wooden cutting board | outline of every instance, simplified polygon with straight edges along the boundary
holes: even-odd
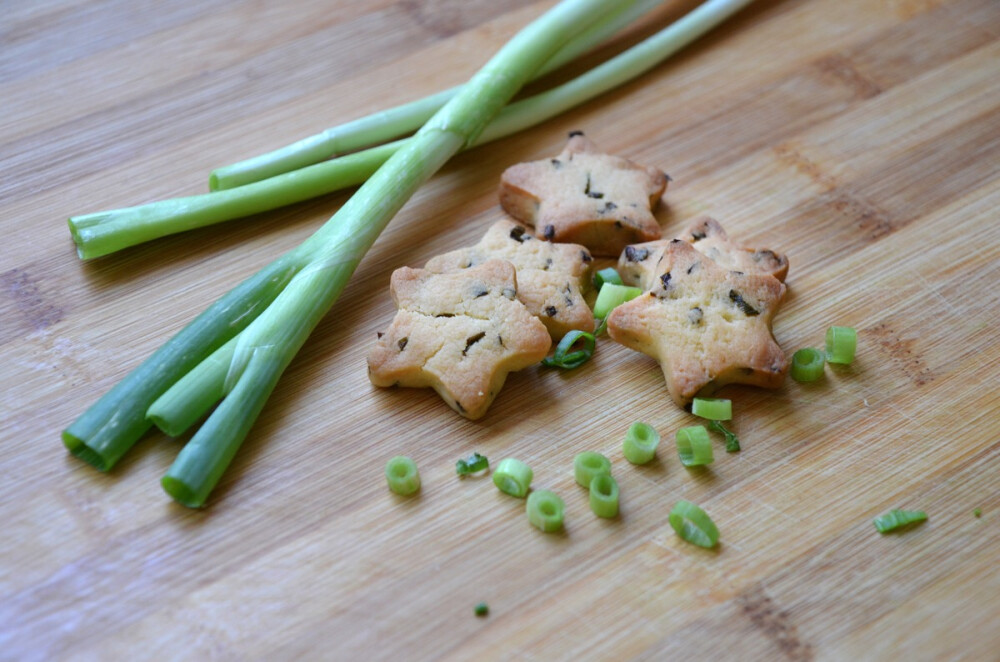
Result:
[[[55,0],[6,3],[0,21],[0,219],[4,234],[0,303],[0,516],[0,651],[14,659],[713,659],[995,659],[1000,646],[1000,350],[996,329],[1000,305],[1000,5],[994,0],[762,0],[716,32],[639,80],[516,137],[458,156],[416,195],[377,242],[342,297],[291,365],[206,510],[196,512],[173,504],[157,484],[184,441],[150,433],[110,474],[102,475],[64,452],[58,432],[165,340],[229,288],[305,238],[345,201],[347,193],[158,241],[85,264],[77,259],[63,219],[70,215],[203,191],[209,169],[274,148],[342,121],[462,82],[511,35],[552,3],[469,1]],[[604,338],[591,362],[571,373],[531,369],[512,376],[485,419],[469,423],[426,390],[375,390],[364,373],[365,351],[394,314],[386,288],[392,270],[474,242],[500,213],[495,196],[498,176],[511,163],[555,155],[571,129],[581,129],[605,149],[666,169],[675,179],[656,213],[669,236],[699,213],[713,214],[739,241],[788,253],[790,291],[773,329],[785,351],[821,344],[828,325],[859,329],[858,360],[809,386],[789,381],[775,392],[729,387],[743,451],[718,456],[708,471],[684,470],[673,451],[673,432],[695,420],[670,404],[657,364]],[[501,495],[486,478],[456,479],[453,462],[474,449],[496,461],[512,455],[533,465],[536,485],[560,492],[567,505],[566,533],[546,536],[527,525],[523,502]],[[597,520],[570,474],[573,456],[585,449],[608,454],[622,489],[622,514],[616,521]],[[681,498],[701,504],[722,530],[719,549],[707,552],[679,540],[667,524],[667,512]],[[621,458],[623,432],[635,419],[650,422],[665,436],[656,464],[634,468]],[[383,463],[397,453],[416,458],[425,484],[418,498],[396,498],[384,486]],[[578,72],[665,25],[692,4],[672,2],[574,70]],[[928,523],[899,535],[878,535],[870,520],[895,506],[928,511]],[[480,600],[491,605],[486,619],[472,615]]]

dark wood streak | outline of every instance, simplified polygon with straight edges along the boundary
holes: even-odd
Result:
[[[802,662],[814,659],[815,655],[811,645],[801,640],[788,612],[781,609],[761,586],[755,586],[736,597],[736,602],[742,614],[771,641],[775,644],[787,659]]]

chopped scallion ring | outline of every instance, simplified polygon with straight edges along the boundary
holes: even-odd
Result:
[[[574,473],[576,482],[582,487],[589,488],[594,477],[601,474],[611,474],[611,464],[607,457],[599,453],[593,452],[584,452],[577,455],[574,460]]]
[[[680,428],[676,435],[676,446],[683,466],[700,466],[709,464],[714,461],[712,446],[706,428],[701,425]]]
[[[593,309],[594,317],[601,319],[606,318],[611,311],[618,306],[626,302],[639,296],[642,292],[641,288],[606,283],[600,290]]]
[[[825,358],[822,352],[814,348],[804,348],[798,350],[793,354],[792,363],[790,371],[792,378],[800,382],[815,382],[824,375]]]
[[[493,482],[499,490],[509,495],[522,499],[528,492],[533,476],[533,471],[528,465],[514,458],[506,458],[500,462],[493,474]]]
[[[542,364],[548,367],[557,367],[565,369],[575,369],[591,358],[596,345],[595,336],[589,333],[577,330],[571,330],[562,339],[558,345],[552,357],[547,357],[542,360]],[[582,348],[573,352],[569,351],[578,341],[582,341]]]
[[[730,420],[732,417],[732,405],[731,400],[727,399],[711,398],[699,398],[695,397],[692,403],[692,413],[702,418],[713,420]]]
[[[609,473],[596,475],[590,483],[589,492],[589,501],[591,509],[597,517],[612,518],[617,516],[619,509],[619,487],[616,481]]]
[[[389,489],[394,493],[405,496],[413,494],[420,489],[421,483],[416,464],[411,458],[403,456],[396,456],[389,460],[385,469],[385,474]]]
[[[618,285],[624,285],[620,275],[614,268],[609,267],[596,272],[593,278],[593,283],[596,289],[600,291],[604,284],[608,283]]]
[[[881,533],[885,533],[898,530],[913,524],[921,523],[929,519],[924,511],[910,511],[894,509],[874,519],[873,522],[877,530]]]
[[[826,337],[826,361],[835,364],[850,364],[853,360],[856,352],[857,334],[856,330],[851,327],[833,326],[827,330]]]
[[[656,449],[660,441],[660,435],[653,427],[645,423],[637,421],[630,426],[626,434],[623,446],[623,453],[626,459],[631,463],[639,465],[645,464],[651,461],[655,455]]]
[[[726,452],[737,452],[741,450],[740,444],[737,436],[726,428],[721,422],[713,420],[709,422],[709,428],[714,430],[723,434],[725,438]]]
[[[476,452],[467,458],[456,461],[456,473],[461,476],[464,476],[488,469],[489,464],[487,457]]]
[[[564,503],[560,497],[553,492],[546,490],[535,490],[527,498],[526,509],[529,521],[543,532],[552,532],[560,530],[563,526],[564,508]]]
[[[698,506],[686,500],[681,500],[674,507],[669,515],[669,523],[679,537],[686,541],[704,548],[712,548],[717,544],[719,537],[719,532],[716,526],[709,516]]]

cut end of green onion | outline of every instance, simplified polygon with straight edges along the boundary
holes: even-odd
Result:
[[[724,435],[726,448],[726,452],[739,452],[741,449],[739,441],[736,435],[727,429],[721,422],[712,420],[709,424],[710,428]]]
[[[65,430],[62,434],[62,441],[69,452],[76,457],[86,462],[100,471],[105,472],[109,470],[111,465],[104,456],[99,453],[88,446],[83,440]]]
[[[682,464],[687,467],[708,465],[714,461],[713,451],[707,430],[704,426],[698,425],[678,429],[676,436],[676,445]]]
[[[872,520],[874,525],[880,533],[887,533],[903,529],[907,527],[921,523],[929,519],[924,511],[910,511],[894,509]]]
[[[416,492],[422,487],[416,464],[411,458],[403,456],[395,456],[386,464],[385,473],[389,489],[396,494],[407,496]]]
[[[709,516],[698,506],[686,500],[681,500],[674,507],[669,515],[669,523],[679,537],[688,542],[704,548],[712,548],[717,544],[719,537],[719,532],[716,526]]]
[[[610,283],[616,285],[623,285],[622,279],[618,272],[613,268],[609,267],[596,272],[593,278],[593,284],[598,291],[602,289],[603,285]]]
[[[589,488],[594,477],[601,474],[611,474],[611,464],[607,457],[599,453],[593,452],[584,452],[577,455],[574,460],[574,474],[576,482],[582,487]]]
[[[799,382],[812,382],[816,381],[822,377],[824,373],[825,359],[824,354],[817,349],[813,348],[804,348],[796,351],[793,355],[790,373],[793,379]]]
[[[173,476],[166,475],[161,478],[161,485],[165,492],[180,504],[190,508],[200,508],[204,506],[208,495],[198,495],[190,485]]]
[[[656,449],[660,441],[660,434],[651,426],[642,422],[635,422],[628,428],[623,445],[623,454],[628,462],[639,465],[648,463],[654,458]]]
[[[853,360],[855,356],[857,340],[857,333],[855,329],[851,327],[832,326],[828,330],[826,336],[826,361],[833,364],[850,364]]]
[[[488,458],[476,452],[464,459],[461,459],[456,462],[456,473],[460,476],[464,476],[486,470],[489,467]]]
[[[548,490],[538,490],[531,493],[527,500],[526,510],[530,523],[544,532],[554,532],[563,528],[564,503],[558,495]]]
[[[479,602],[474,608],[474,614],[478,617],[484,617],[488,615],[489,611],[488,605],[484,602]]]
[[[731,420],[732,416],[732,405],[731,400],[727,399],[711,398],[699,398],[695,397],[693,401],[691,410],[693,414],[702,418],[713,420]]]
[[[642,292],[641,288],[606,283],[600,290],[594,306],[593,312],[595,317],[601,319],[606,318],[611,311],[618,306],[639,296]]]
[[[604,518],[613,518],[617,516],[619,511],[619,487],[615,479],[609,474],[601,474],[594,477],[589,486],[589,501],[591,509],[596,516]]]
[[[493,474],[494,485],[503,493],[522,499],[528,493],[533,477],[533,471],[528,465],[514,458],[506,458],[500,462]]]
[[[575,369],[587,361],[592,357],[596,344],[595,335],[577,330],[571,330],[562,338],[553,355],[542,360],[542,364],[548,367],[556,367],[564,369]],[[574,351],[570,351],[576,342],[582,342],[582,347]]]

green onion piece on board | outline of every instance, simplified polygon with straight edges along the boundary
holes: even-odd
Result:
[[[623,446],[623,453],[626,459],[631,463],[639,465],[645,464],[651,461],[655,455],[656,449],[660,441],[660,435],[653,427],[645,423],[637,421],[630,426],[626,434]]]
[[[607,283],[618,285],[623,285],[623,282],[618,272],[613,267],[607,267],[609,268],[602,269],[595,273],[593,280],[593,284],[598,291]]]
[[[611,474],[611,464],[607,457],[599,453],[593,452],[584,452],[577,455],[574,460],[574,473],[576,482],[582,487],[589,488],[594,477],[601,474]]]
[[[608,473],[596,475],[590,483],[589,492],[589,501],[591,509],[597,517],[608,518],[613,518],[617,516],[619,509],[619,487],[615,479]]]
[[[416,464],[411,458],[403,456],[396,456],[389,460],[385,469],[385,474],[389,489],[394,493],[405,496],[413,494],[420,489],[421,483]]]
[[[723,434],[725,438],[726,452],[739,452],[741,449],[739,441],[737,436],[726,428],[721,422],[713,420],[709,422],[709,428]]]
[[[476,452],[467,458],[456,461],[456,473],[461,476],[467,475],[488,469],[488,458]]]
[[[704,426],[698,425],[679,429],[676,435],[676,446],[683,466],[700,466],[712,463],[714,459],[712,447],[707,430]]]
[[[798,350],[793,354],[792,363],[790,371],[792,378],[800,382],[812,382],[816,381],[822,377],[824,373],[825,358],[822,352],[814,348],[804,348]]]
[[[595,317],[603,319],[616,307],[626,302],[639,296],[642,292],[641,288],[606,283],[600,290],[594,306],[593,312]]]
[[[528,465],[514,458],[506,458],[500,462],[493,474],[493,482],[498,489],[506,494],[522,499],[527,493],[533,478],[533,471]]]
[[[564,369],[575,369],[590,359],[593,354],[596,344],[594,335],[578,330],[571,330],[560,341],[552,357],[547,357],[542,360],[542,364],[548,367],[556,367]],[[582,342],[582,348],[571,352],[572,348],[578,341]]]
[[[826,333],[826,359],[829,363],[838,364],[850,364],[853,360],[856,352],[857,332],[853,327],[831,326]]]
[[[713,420],[730,420],[732,417],[732,407],[731,400],[727,399],[711,398],[694,398],[691,410],[693,414],[702,418]]]
[[[546,490],[538,490],[531,493],[527,499],[526,508],[529,521],[543,532],[552,532],[560,530],[563,526],[564,508],[564,503],[560,497],[553,492]]]
[[[607,315],[603,318],[598,320],[595,318],[598,322],[593,335],[596,337],[601,335],[606,331],[607,323]]]
[[[709,516],[698,506],[686,500],[681,500],[674,507],[669,515],[669,523],[679,537],[686,541],[704,548],[712,548],[717,544],[719,537],[719,532],[716,526]]]
[[[982,513],[980,508],[975,508],[973,512],[973,513],[976,518],[980,518]]]
[[[486,602],[480,602],[474,607],[474,612],[477,617],[485,617],[489,612],[489,608]]]
[[[920,523],[927,520],[927,514],[923,511],[910,511],[894,509],[874,519],[873,523],[880,533],[886,533],[898,530],[911,525]]]

